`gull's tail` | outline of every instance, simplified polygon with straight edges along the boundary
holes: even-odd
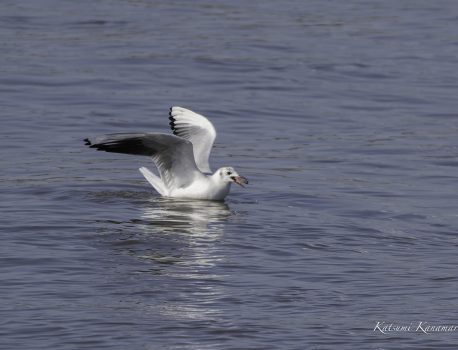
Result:
[[[168,192],[162,180],[148,169],[146,167],[142,167],[138,169],[146,179],[154,188],[157,192],[163,196],[167,196]]]

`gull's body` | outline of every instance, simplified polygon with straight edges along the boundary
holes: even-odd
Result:
[[[112,134],[101,136],[92,140],[86,139],[86,144],[93,148],[110,152],[150,156],[157,167],[160,175],[159,177],[143,166],[139,169],[146,179],[156,190],[160,194],[165,197],[213,200],[222,200],[228,195],[231,183],[236,183],[242,186],[248,182],[244,177],[240,176],[230,167],[224,167],[211,174],[208,160],[216,135],[216,131],[208,119],[201,115],[180,107],[171,107],[169,116],[170,124],[174,135],[158,133]]]
[[[189,186],[172,188],[163,194],[161,193],[163,196],[170,197],[194,199],[219,200],[223,200],[228,195],[230,188],[230,182],[221,182],[218,175],[207,175],[203,174],[198,176],[194,180]],[[148,173],[149,170],[145,168],[140,168],[140,170],[145,177],[154,187],[154,183],[150,181],[151,172]]]

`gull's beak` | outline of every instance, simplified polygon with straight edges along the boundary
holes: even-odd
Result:
[[[235,183],[241,186],[242,187],[244,187],[244,185],[248,184],[248,180],[245,177],[241,176],[233,176],[235,177],[231,177],[234,183]]]

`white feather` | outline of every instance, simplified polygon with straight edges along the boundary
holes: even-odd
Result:
[[[172,131],[178,136],[188,140],[192,143],[195,161],[199,170],[205,173],[212,173],[209,164],[209,158],[212,147],[216,137],[216,132],[214,127],[210,121],[205,117],[190,110],[176,106],[175,106],[170,109],[170,116]]]

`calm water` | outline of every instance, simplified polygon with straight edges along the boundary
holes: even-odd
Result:
[[[401,324],[458,324],[457,310],[458,182],[458,3],[454,1],[197,1],[101,0],[95,1],[3,0],[0,5],[0,218],[2,242],[0,246],[0,349],[399,349],[457,349],[458,331],[427,334],[415,331],[383,334],[374,328],[378,322]],[[141,166],[154,167],[148,158],[95,152],[84,147],[83,138],[103,133],[133,131],[168,131],[167,110],[172,104],[191,108],[211,118],[220,134],[212,156],[213,168],[229,164],[251,180],[247,189],[235,188],[224,204],[160,199],[136,169]]]

